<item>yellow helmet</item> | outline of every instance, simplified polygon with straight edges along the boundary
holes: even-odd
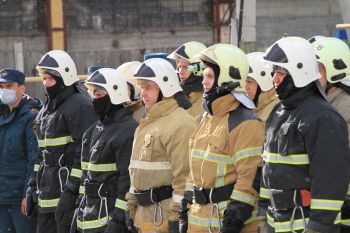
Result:
[[[209,63],[216,64],[220,69],[220,73],[217,82],[219,88],[223,83],[238,82],[240,87],[235,88],[235,92],[236,91],[244,92],[244,84],[248,74],[249,70],[249,65],[248,60],[246,54],[242,50],[235,46],[230,44],[216,44],[211,46],[206,49],[202,50],[198,56],[201,60]]]
[[[136,70],[141,66],[141,62],[137,61],[130,61],[132,62],[128,62],[124,63],[121,65],[116,69],[122,76],[122,77],[126,79],[128,83],[132,85],[134,89],[134,92],[133,99],[136,100],[138,99],[140,94],[140,90],[135,81],[133,78],[133,76]]]
[[[184,60],[190,63],[192,63],[199,62],[198,58],[194,55],[196,55],[201,51],[205,49],[206,47],[205,45],[199,42],[195,41],[191,41],[184,44],[179,47],[168,56],[168,58],[175,60],[175,61]]]

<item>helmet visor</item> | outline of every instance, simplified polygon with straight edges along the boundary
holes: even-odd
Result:
[[[282,63],[288,63],[288,59],[286,55],[283,50],[279,47],[278,43],[277,43],[263,56],[264,60],[273,62]]]

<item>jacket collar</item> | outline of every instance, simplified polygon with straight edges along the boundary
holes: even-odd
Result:
[[[50,111],[50,112],[54,110],[59,106],[68,98],[72,95],[77,92],[75,85],[74,83],[73,85],[65,87],[65,89],[57,95],[55,99],[47,99],[47,100],[45,104],[46,105],[46,109]]]
[[[170,97],[171,98],[166,98],[159,102],[153,105],[149,110],[147,115],[145,119],[151,120],[156,119],[162,116],[168,115],[171,112],[177,107],[178,107],[176,100],[174,98]]]
[[[276,100],[277,98],[276,93],[274,88],[271,88],[273,89],[263,92],[261,92],[259,96],[257,105],[256,109],[253,110],[257,112],[264,108],[272,102]]]
[[[227,94],[227,95],[220,97],[213,101],[212,106],[212,111],[214,116],[223,116],[232,111],[236,109],[240,104],[240,102],[231,94]]]
[[[339,88],[335,88],[337,89],[332,93],[328,94],[327,97],[328,101],[331,103],[335,101],[335,99],[337,99],[339,95],[344,94],[346,94],[346,92]]]
[[[122,121],[129,116],[131,117],[132,115],[132,110],[129,108],[122,107],[122,108],[117,109],[112,113],[110,117],[107,117],[104,121],[103,119],[103,124],[108,124],[114,122]]]

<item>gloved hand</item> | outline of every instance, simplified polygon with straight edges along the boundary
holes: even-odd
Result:
[[[224,212],[224,216],[223,223],[222,233],[240,233],[240,232],[244,225],[244,222],[238,218],[238,217],[235,210],[236,209],[230,208],[230,204],[229,204]]]
[[[179,221],[172,221],[168,220],[168,233],[179,233]]]
[[[60,224],[63,225],[70,225],[72,221],[76,207],[76,200],[78,197],[78,195],[73,193],[73,192],[68,189],[66,189],[61,195],[55,213],[55,221]]]
[[[26,192],[26,216],[31,217],[33,217],[37,215],[37,210],[38,198],[37,189],[35,185],[30,185],[32,186],[28,186],[28,188]]]
[[[116,233],[114,232],[123,233],[129,233],[128,229],[125,223],[125,221],[121,221],[117,220],[114,218],[112,218],[108,223],[108,224],[104,232],[105,233]]]
[[[268,233],[268,225],[266,217],[265,219],[264,217],[258,225],[258,233]]]
[[[190,201],[184,198],[185,199],[182,199],[179,211],[179,232],[182,233],[186,233],[188,229],[188,212],[189,210],[187,206],[189,205],[187,204],[193,204]]]

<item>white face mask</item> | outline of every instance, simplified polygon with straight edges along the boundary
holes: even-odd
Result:
[[[16,96],[16,91],[11,89],[0,89],[0,99],[2,103],[7,105],[15,103],[17,99]]]

